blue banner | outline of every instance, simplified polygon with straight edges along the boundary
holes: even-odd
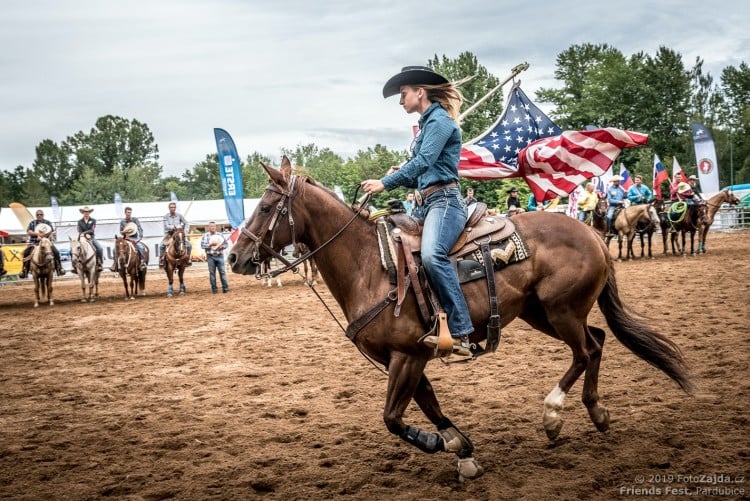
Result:
[[[237,228],[244,222],[244,202],[243,189],[239,157],[234,143],[231,137],[225,130],[218,128],[214,128],[214,133],[217,147],[219,168],[220,172],[223,193],[227,215],[232,228]]]

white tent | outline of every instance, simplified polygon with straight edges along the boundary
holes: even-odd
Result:
[[[214,220],[219,226],[228,226],[229,224],[223,199],[211,200],[178,201],[177,211],[183,214],[192,227],[202,227]],[[81,216],[79,209],[85,205],[59,206],[59,214],[55,214],[52,207],[28,207],[32,215],[39,209],[43,210],[46,219],[52,222],[58,233],[58,240],[62,237],[61,233],[66,233],[63,228],[70,227],[75,228]],[[161,222],[164,216],[168,211],[168,200],[158,202],[137,202],[133,203],[123,202],[123,208],[127,206],[133,208],[133,216],[137,217],[142,223],[153,222]],[[105,235],[111,233],[110,228],[115,228],[124,215],[116,213],[115,204],[106,204],[90,205],[94,210],[91,216],[97,220],[97,234]],[[26,227],[20,223],[14,212],[9,207],[2,207],[0,211],[0,230],[6,231],[13,237],[26,237]],[[147,236],[162,235],[160,224],[144,224],[144,230]],[[249,216],[254,211],[259,199],[244,199],[244,207],[245,215]]]

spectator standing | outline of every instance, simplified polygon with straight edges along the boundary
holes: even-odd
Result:
[[[213,293],[217,293],[218,289],[216,279],[216,271],[218,271],[222,287],[222,292],[226,294],[229,290],[227,281],[224,260],[224,251],[228,245],[224,235],[216,231],[216,223],[212,221],[208,226],[208,231],[201,237],[201,246],[206,252],[211,289]]]

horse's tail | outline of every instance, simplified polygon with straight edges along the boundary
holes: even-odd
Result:
[[[651,365],[661,370],[677,383],[686,393],[691,394],[694,390],[694,385],[691,379],[686,362],[678,346],[672,341],[626,312],[625,307],[620,299],[616,282],[613,260],[609,260],[609,265],[607,281],[597,300],[600,308],[605,317],[609,327],[620,342],[627,348],[639,357]]]

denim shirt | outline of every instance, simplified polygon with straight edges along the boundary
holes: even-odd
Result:
[[[431,185],[448,183],[458,181],[458,166],[462,144],[461,133],[458,125],[438,103],[434,102],[425,110],[419,120],[420,133],[416,138],[412,158],[398,170],[380,179],[388,191],[399,186],[410,188],[416,188],[421,191]]]
[[[606,196],[607,201],[610,206],[614,206],[619,205],[620,202],[624,201],[626,197],[626,193],[622,187],[618,185],[619,186],[611,186],[607,189]]]

